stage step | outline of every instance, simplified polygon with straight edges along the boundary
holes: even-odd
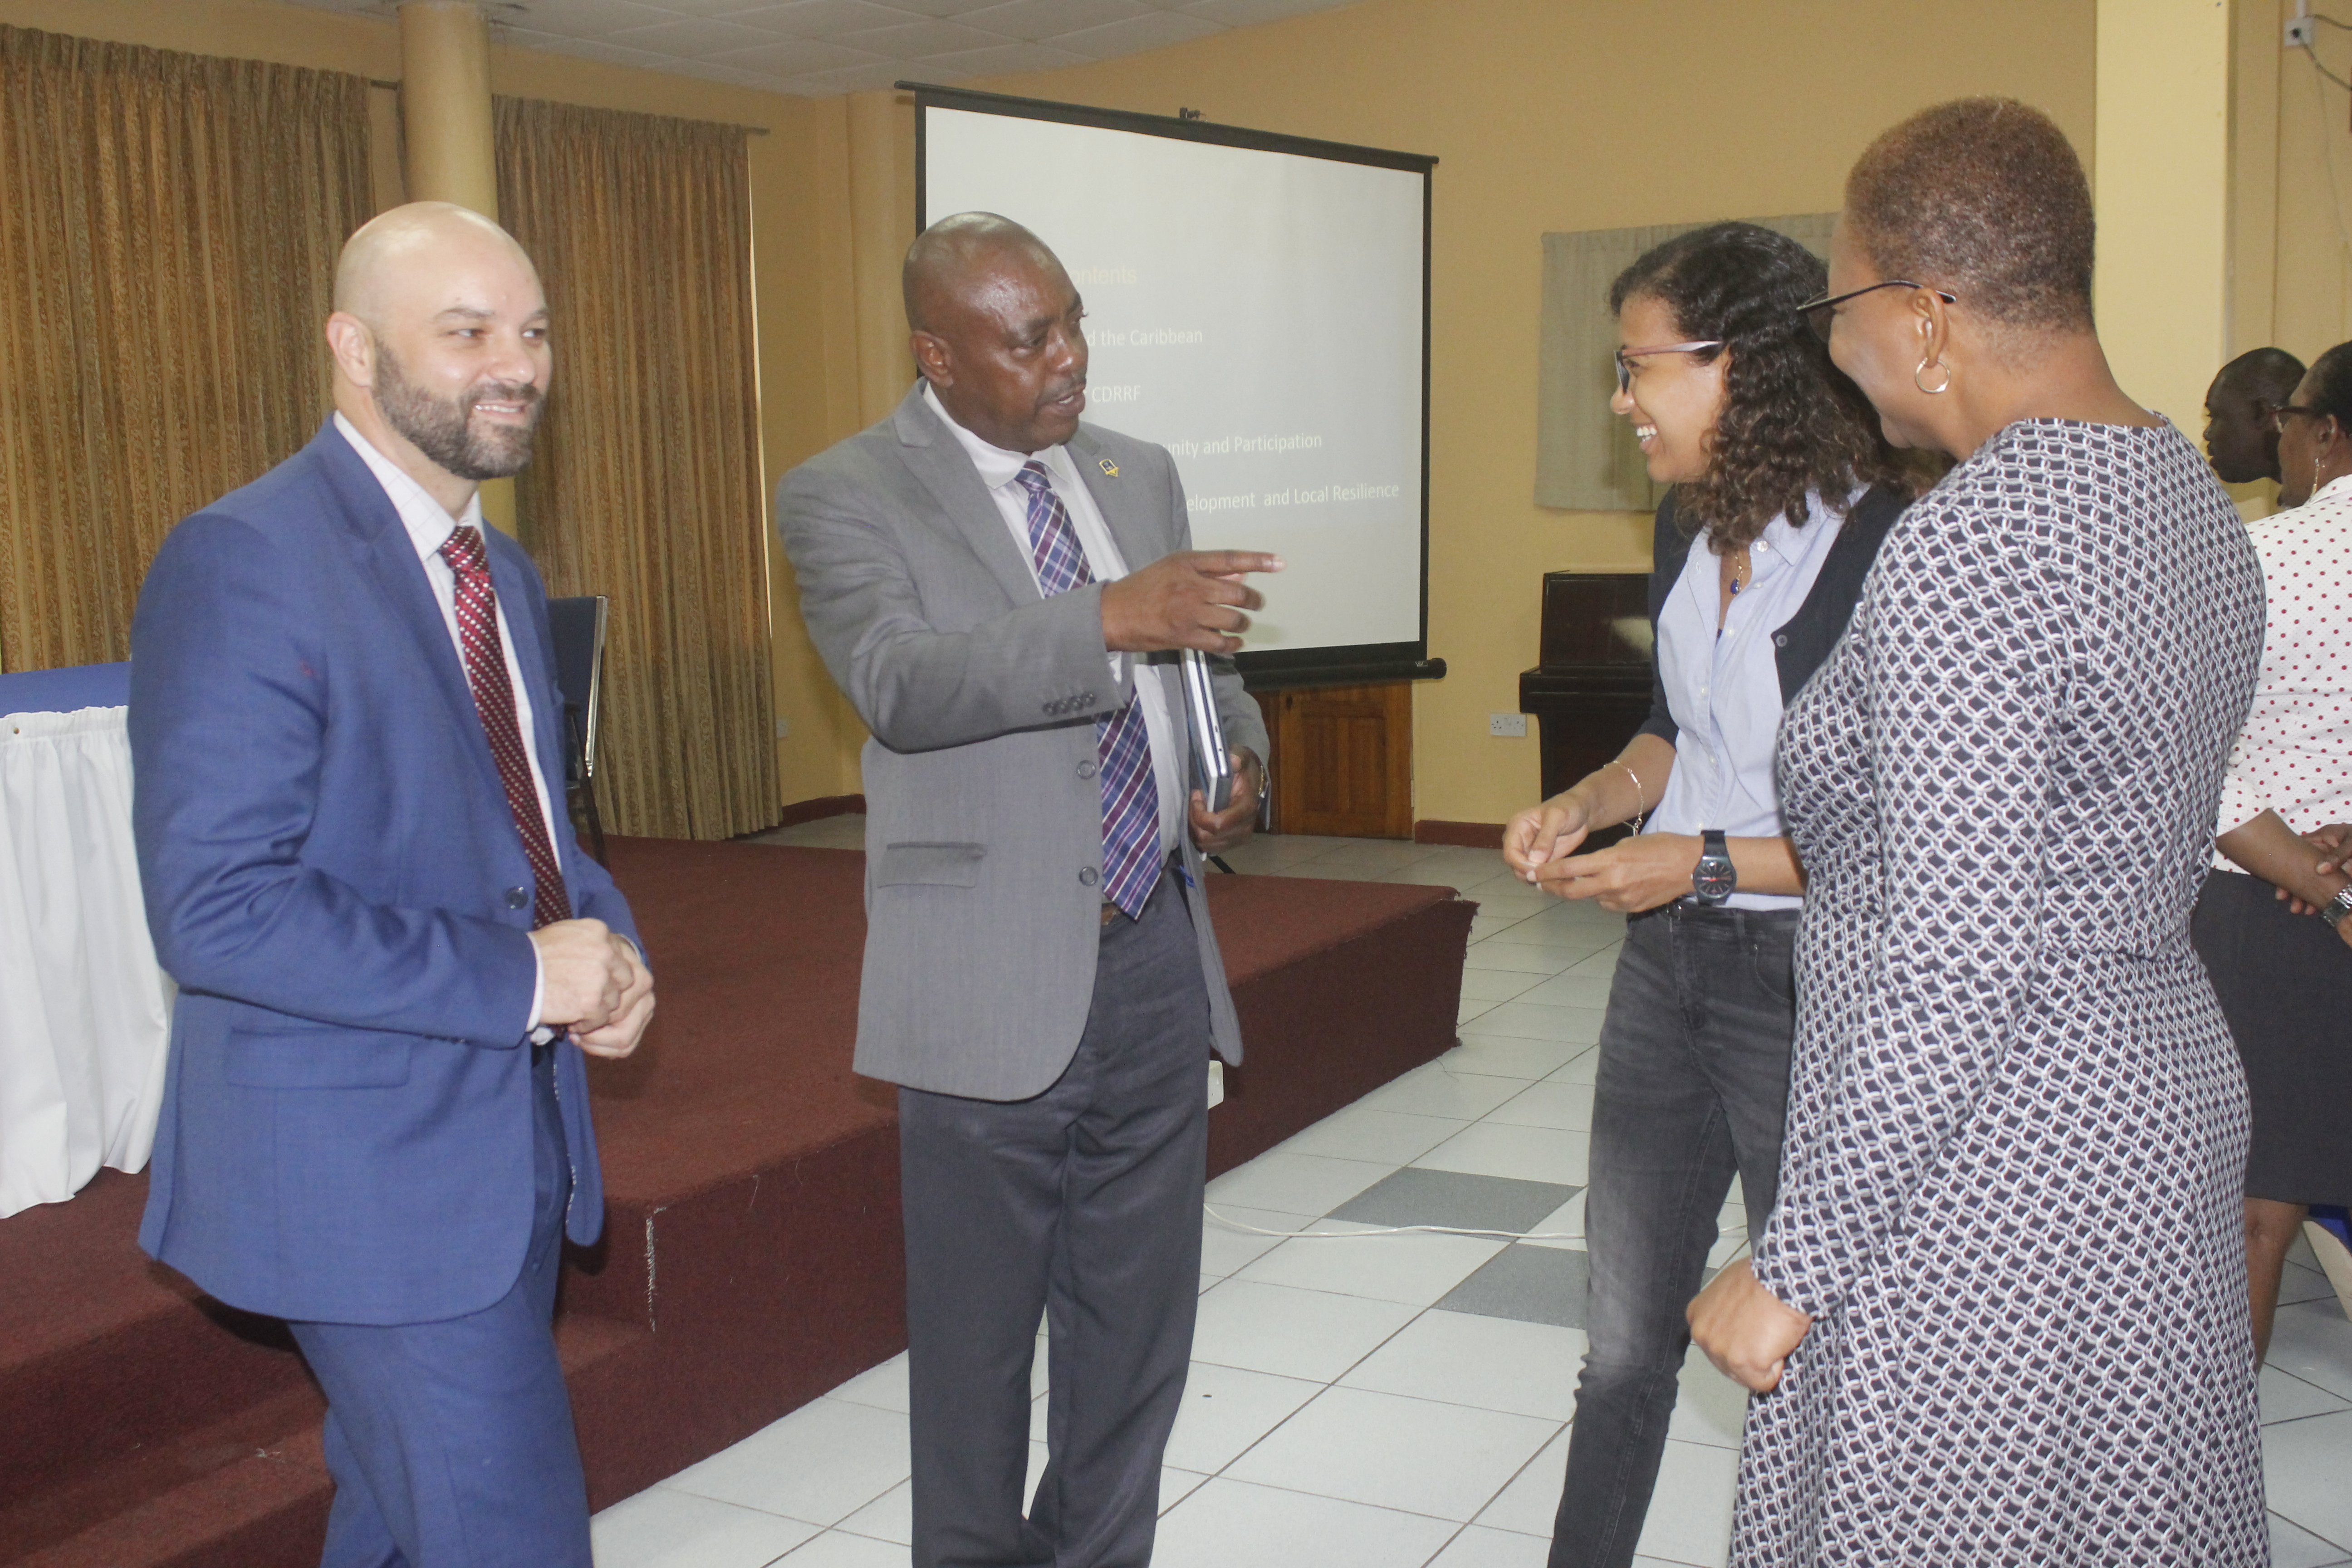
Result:
[[[139,1444],[0,1512],[0,1562],[26,1568],[242,1568],[315,1560],[332,1490],[321,1449],[322,1402],[306,1375],[297,1387],[166,1441]],[[555,1337],[568,1383],[592,1376],[649,1337],[646,1331],[589,1315],[561,1318]],[[239,1391],[224,1385],[215,1391],[232,1401]]]

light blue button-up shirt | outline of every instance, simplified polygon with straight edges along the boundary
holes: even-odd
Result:
[[[1751,580],[1733,599],[1718,636],[1719,561],[1702,537],[1693,541],[1683,572],[1659,613],[1655,655],[1666,699],[1678,729],[1675,763],[1659,805],[1644,823],[1643,832],[1695,835],[1716,828],[1733,837],[1770,837],[1784,833],[1774,777],[1777,734],[1783,710],[1774,634],[1798,612],[1813,586],[1845,518],[1826,513],[1816,496],[1801,528],[1776,517],[1750,547]],[[1728,901],[1734,907],[1764,910],[1797,907],[1798,896],[1736,891]]]

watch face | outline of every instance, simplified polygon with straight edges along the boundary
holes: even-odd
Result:
[[[1694,879],[1695,890],[1702,897],[1719,899],[1728,897],[1736,886],[1736,879],[1731,862],[1727,858],[1708,856],[1701,858],[1695,868]]]

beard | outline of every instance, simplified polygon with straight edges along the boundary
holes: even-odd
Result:
[[[544,409],[543,395],[537,385],[483,381],[453,398],[441,399],[408,378],[395,355],[380,342],[374,397],[387,423],[436,465],[458,478],[476,482],[510,477],[524,468],[530,458],[536,426]],[[514,402],[524,405],[529,421],[521,426],[488,426],[477,429],[472,423],[473,406],[479,401]]]

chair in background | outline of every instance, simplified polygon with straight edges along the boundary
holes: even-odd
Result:
[[[592,853],[600,865],[606,863],[606,846],[593,785],[601,710],[601,668],[606,632],[608,600],[602,595],[549,599],[548,605],[559,687],[562,695],[565,741],[565,781],[567,802],[580,807],[589,830]]]

